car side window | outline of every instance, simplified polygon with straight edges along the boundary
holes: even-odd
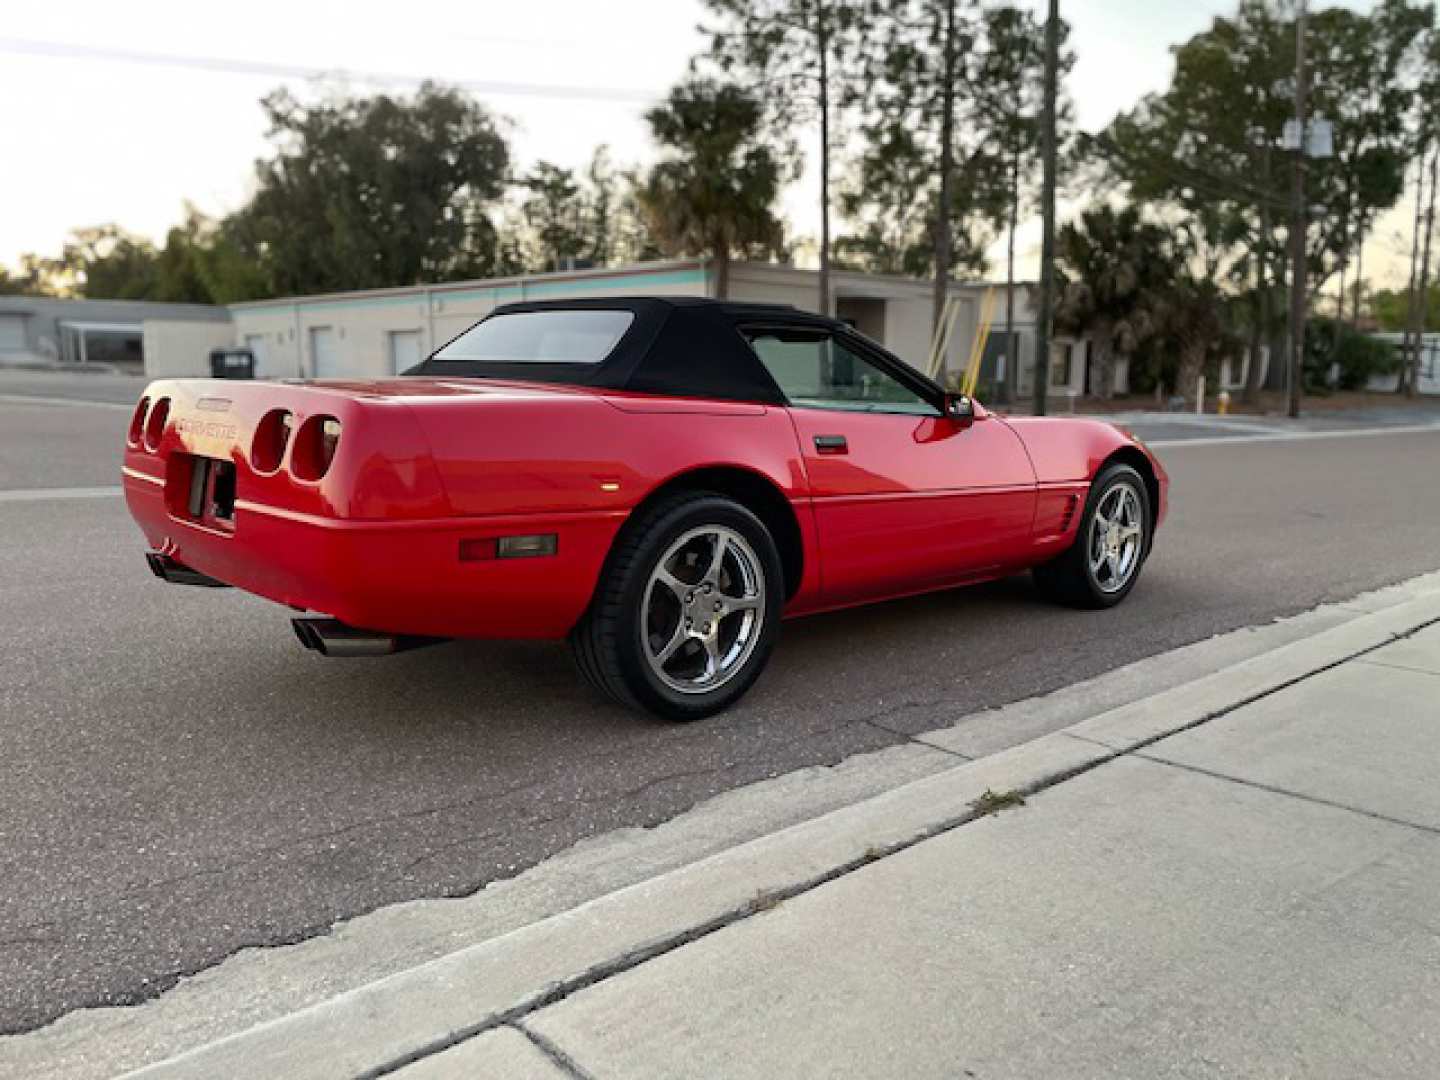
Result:
[[[804,329],[759,328],[745,331],[748,341],[791,405],[808,408],[921,415],[936,415],[933,404],[827,332]]]

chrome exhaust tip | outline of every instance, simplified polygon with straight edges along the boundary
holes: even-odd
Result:
[[[395,635],[353,627],[332,618],[307,618],[292,618],[292,626],[302,645],[325,656],[339,658],[386,656],[438,643],[445,639],[410,635]]]

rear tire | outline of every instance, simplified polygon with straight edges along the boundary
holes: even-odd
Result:
[[[578,667],[588,682],[616,702],[675,721],[694,721],[728,708],[753,685],[767,662],[776,640],[785,591],[779,552],[763,522],[744,506],[715,493],[690,491],[664,499],[626,524],[607,562],[590,608],[569,636]]]
[[[1117,463],[1103,469],[1091,487],[1077,534],[1072,546],[1053,561],[1035,568],[1032,575],[1041,592],[1051,599],[1068,606],[1085,609],[1101,609],[1116,606],[1132,591],[1151,548],[1153,520],[1148,491],[1141,475],[1131,466]]]

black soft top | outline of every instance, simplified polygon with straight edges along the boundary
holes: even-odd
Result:
[[[601,363],[508,363],[436,360],[434,355],[403,374],[408,375],[495,378],[601,387],[667,395],[785,404],[785,396],[737,328],[742,325],[761,324],[844,330],[843,323],[785,305],[733,302],[694,297],[625,297],[525,302],[501,305],[485,319],[512,313],[577,310],[629,311],[635,317],[625,333]]]

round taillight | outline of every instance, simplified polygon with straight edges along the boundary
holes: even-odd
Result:
[[[253,469],[259,474],[272,474],[280,468],[293,426],[293,416],[288,410],[276,409],[266,413],[257,427],[252,444],[250,458]]]
[[[334,458],[341,432],[341,423],[331,416],[311,416],[302,423],[296,435],[291,460],[291,471],[297,478],[308,481],[318,481],[326,474]]]
[[[127,434],[127,444],[132,447],[140,445],[144,430],[146,416],[150,403],[148,396],[142,396],[136,406],[131,418]]]
[[[165,396],[156,401],[150,409],[144,424],[144,444],[150,451],[157,451],[167,423],[170,410],[170,399]]]

